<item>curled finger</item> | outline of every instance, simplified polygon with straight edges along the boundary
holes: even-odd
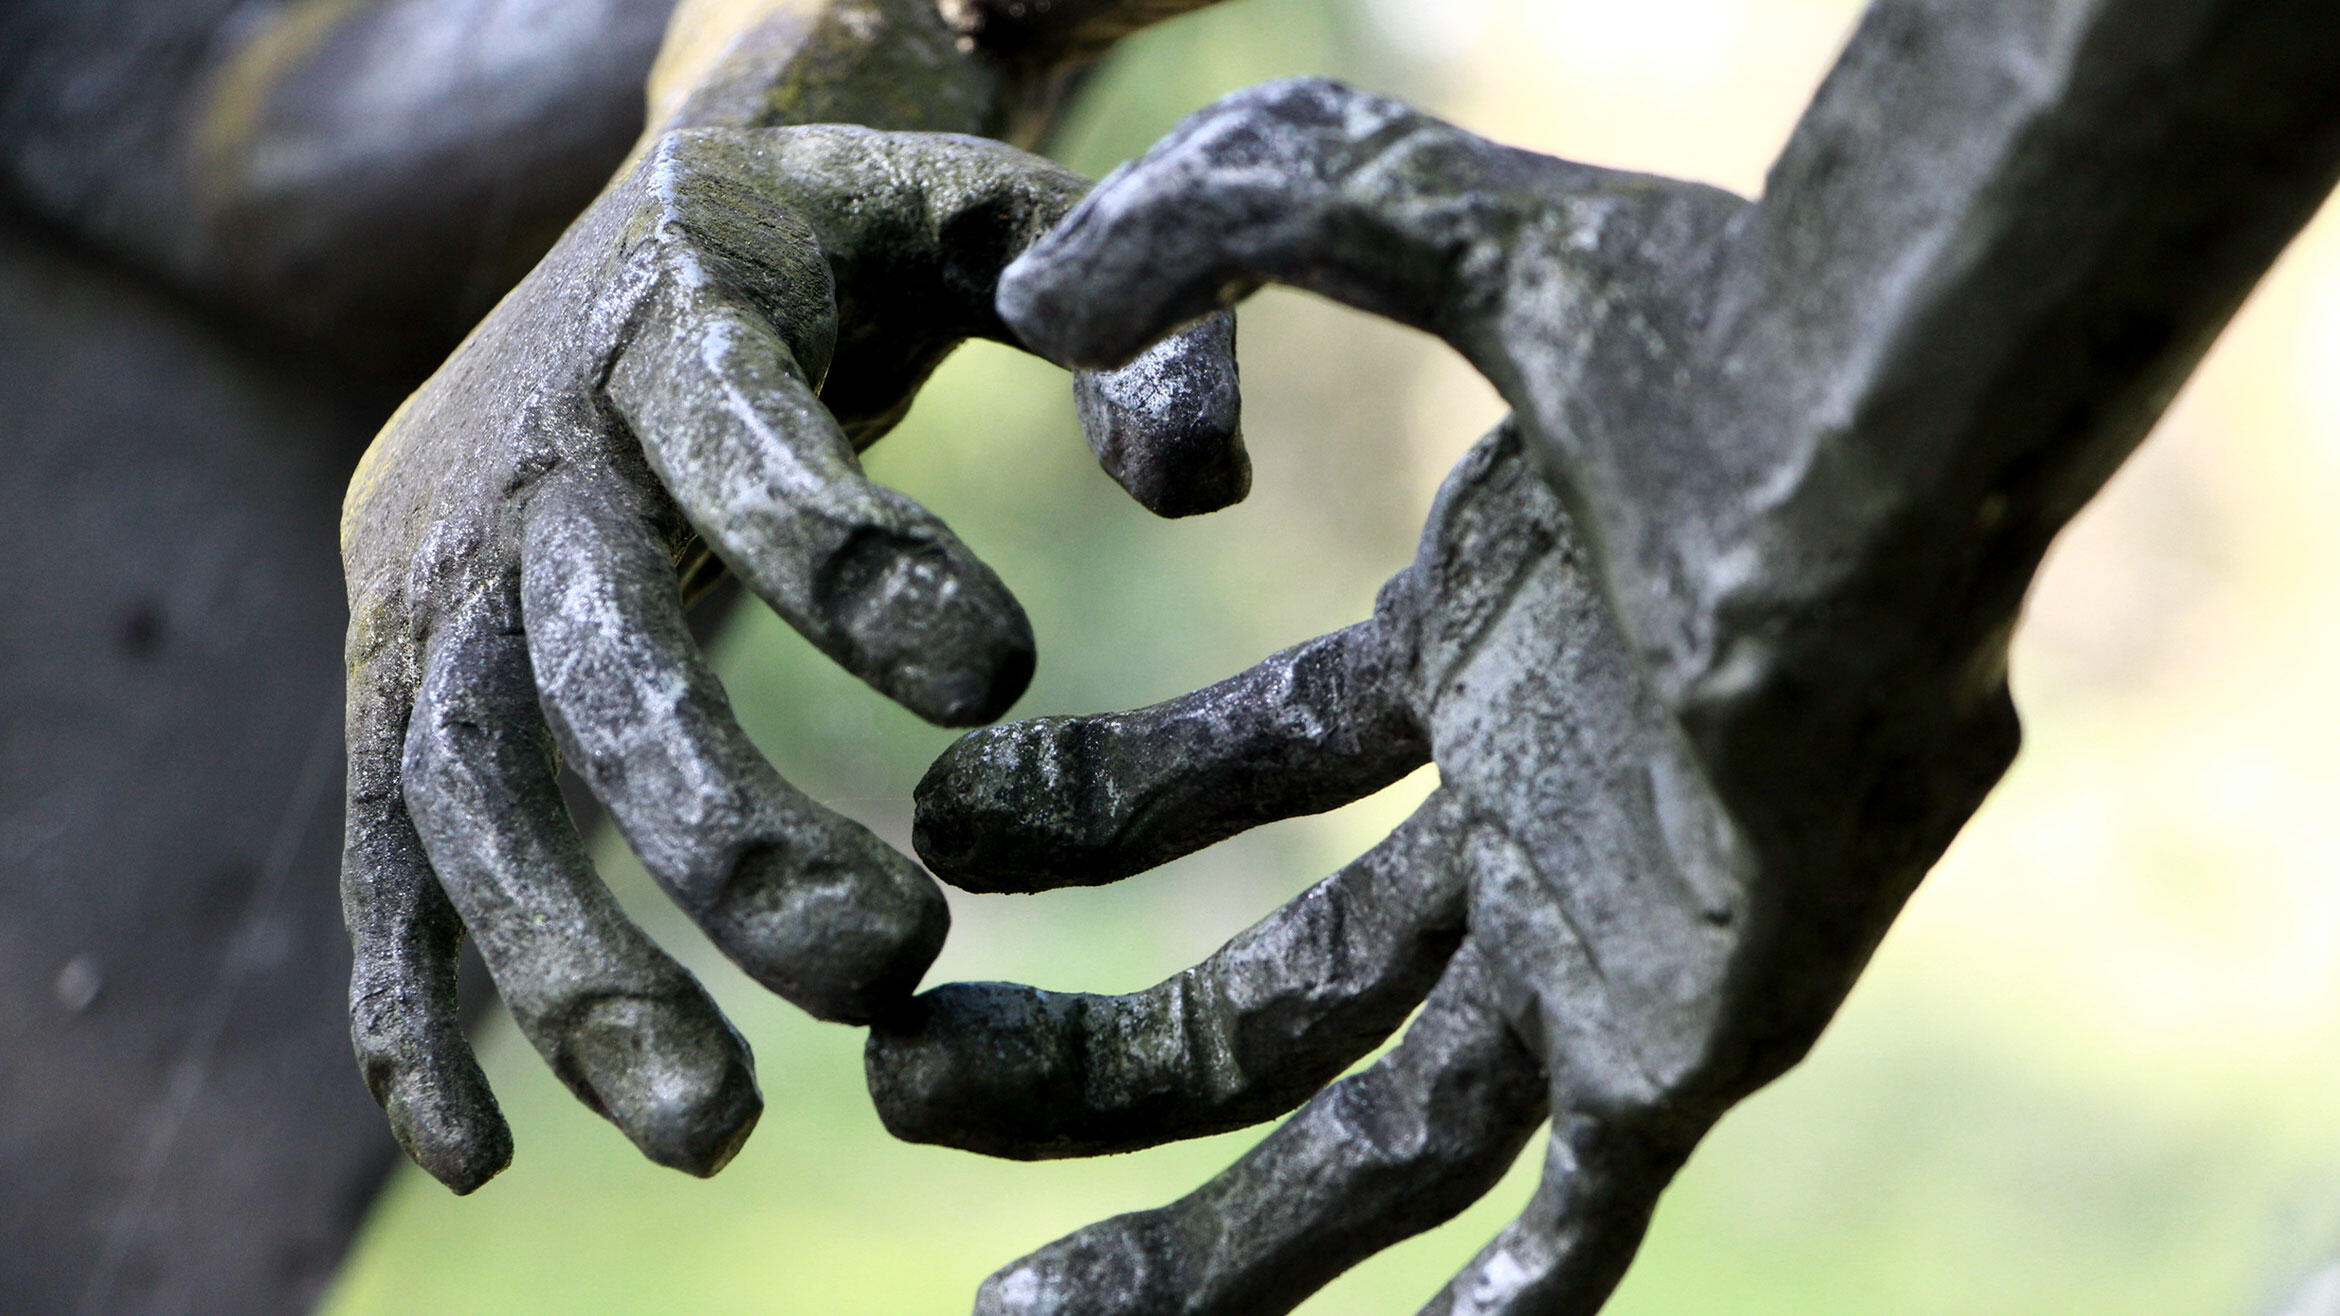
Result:
[[[521,1030],[574,1094],[619,1127],[652,1161],[698,1174],[712,1174],[728,1161],[752,1128],[761,1109],[748,1050],[694,978],[660,951],[626,917],[596,877],[561,801],[523,639],[490,615],[458,620],[434,637],[404,751],[405,800],[434,871],[474,936],[501,995]]]
[[[929,992],[871,1031],[866,1063],[872,1095],[889,1130],[899,1137],[1021,1159],[1098,1155],[1223,1132],[1284,1114],[1386,1038],[1427,994],[1463,937],[1465,878],[1453,851],[1456,807],[1445,795],[1436,795],[1383,843],[1232,940],[1207,960],[1145,991],[1119,997],[1056,992],[1003,983],[953,983]]]
[[[1058,228],[1022,256],[1000,281],[1000,313],[1037,350],[1063,363],[1103,367],[1126,361],[1160,336],[1268,282],[1287,283],[1445,337],[1505,387],[1514,382],[1500,366],[1510,297],[1519,288],[1545,317],[1599,287],[1636,257],[1635,245],[1677,206],[1734,210],[1745,203],[1713,189],[1581,165],[1489,142],[1389,99],[1302,77],[1240,91],[1192,115],[1135,164],[1108,177]]]
[[[1213,1182],[1168,1207],[1118,1217],[1080,1231],[996,1273],[982,1286],[976,1316],[1267,1316],[1288,1311],[1350,1265],[1451,1217],[1494,1185],[1545,1115],[1545,1088],[1540,1070],[1490,1003],[1483,967],[1466,942],[1399,1046],[1369,1069],[1328,1089]]]
[[[523,538],[523,600],[529,649],[545,710],[569,761],[603,803],[651,873],[722,950],[759,982],[821,1018],[859,1022],[909,994],[941,946],[949,918],[939,888],[918,866],[857,824],[816,804],[785,782],[747,738],[685,622],[668,542],[652,528],[655,502],[621,472],[572,470],[548,482],[530,503]]]
[[[807,227],[827,267],[843,321],[819,393],[855,448],[865,448],[899,421],[923,380],[961,339],[972,337],[1028,346],[999,316],[997,290],[1002,271],[1064,216],[1088,189],[1090,182],[1052,162],[994,141],[953,134],[880,132],[844,125],[819,125],[674,145],[704,177],[731,171],[753,179],[751,191],[779,202]],[[1249,489],[1250,466],[1242,441],[1232,318],[1223,315],[1171,335],[1136,362],[1078,376],[1075,395],[1090,443],[1107,472],[1148,508],[1168,517],[1212,511],[1240,500]],[[823,373],[806,358],[807,375]]]
[[[1030,625],[1003,583],[927,510],[866,478],[852,447],[778,334],[752,308],[676,289],[621,357],[607,391],[642,441],[652,468],[724,564],[812,643],[855,674],[927,719],[952,726],[988,722],[1020,696],[1033,667]]]
[[[457,999],[457,964],[463,924],[438,884],[403,799],[401,760],[411,683],[403,679],[397,655],[369,641],[380,629],[362,610],[352,628],[347,737],[349,759],[341,895],[353,953],[350,992],[351,1036],[363,1076],[401,1146],[415,1162],[456,1193],[470,1193],[505,1168],[512,1156],[512,1137],[465,1034]]]

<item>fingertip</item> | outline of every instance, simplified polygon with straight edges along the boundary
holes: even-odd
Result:
[[[855,535],[827,566],[819,591],[823,611],[834,620],[845,641],[845,662],[890,697],[932,723],[947,726],[977,726],[1003,715],[1026,689],[1036,664],[1036,644],[1028,618],[1002,580],[938,527],[925,535],[871,529]]]
[[[865,1076],[873,1103],[890,1135],[907,1142],[944,1146],[1009,1159],[1040,1159],[1070,1151],[1032,1133],[1047,1126],[1034,1115],[1078,1104],[1077,1092],[1060,1090],[1079,1079],[1067,1071],[1067,999],[1026,986],[1007,983],[951,983],[927,992],[873,1022],[865,1048]]]
[[[410,1156],[456,1196],[468,1196],[508,1168],[512,1158],[512,1147],[508,1128],[499,1120],[493,1130],[455,1147],[439,1145],[426,1152],[413,1143],[405,1144]]]
[[[972,727],[988,724],[1003,716],[1026,691],[1036,667],[1036,644],[1020,608],[1014,612],[1014,626],[992,640],[974,660],[942,671],[933,681],[934,697],[923,711],[930,721],[945,727]]]
[[[960,889],[977,893],[1021,893],[1114,881],[1129,873],[1113,863],[1110,835],[1100,836],[1090,821],[1090,795],[1097,782],[1086,760],[1093,747],[1078,718],[1046,717],[980,730],[963,737],[934,761],[914,790],[913,847],[932,872]]]
[[[512,1135],[491,1089],[457,1020],[451,963],[442,962],[445,978],[419,972],[414,964],[370,953],[361,941],[351,1000],[352,1039],[360,1073],[406,1156],[459,1196],[470,1194],[509,1166],[513,1153]]]
[[[1011,262],[1002,272],[995,291],[995,310],[1028,350],[1048,360],[1070,368],[1107,369],[1129,358],[1091,360],[1095,353],[1082,352],[1083,342],[1070,291],[1054,266],[1052,247],[1061,244],[1053,233]],[[1143,343],[1130,346],[1129,357],[1142,349]]]
[[[833,853],[808,863],[794,846],[758,846],[742,856],[723,885],[723,893],[705,921],[728,955],[757,981],[815,1017],[830,1022],[862,1024],[903,1006],[940,952],[951,924],[948,905],[934,879],[890,847],[851,827],[852,836],[834,843]]]
[[[459,1196],[473,1192],[508,1166],[512,1156],[512,1138],[487,1082],[459,1032],[438,1041],[438,1047],[461,1048],[455,1056],[426,1047],[422,1064],[407,1063],[400,1058],[402,1050],[368,1038],[361,1024],[357,1038],[360,1069],[395,1138],[410,1159]]]
[[[509,1166],[514,1151],[509,1127],[474,1066],[475,1082],[465,1082],[465,1075],[435,1082],[419,1071],[403,1070],[381,1087],[378,1095],[396,1140],[410,1159],[459,1197],[474,1192]]]
[[[1143,234],[1124,235],[1112,230],[1121,226],[1082,225],[1097,199],[1093,197],[1064,224],[1011,263],[1002,274],[995,295],[995,310],[1029,350],[1068,369],[1109,370],[1129,364],[1175,327],[1220,309],[1250,287],[1221,289],[1206,282],[1198,285],[1120,253],[1146,246]]]
[[[1139,1212],[1103,1221],[1057,1241],[989,1276],[978,1291],[974,1316],[1110,1316],[1190,1310],[1194,1287],[1178,1262],[1177,1241],[1161,1236],[1160,1212]]]
[[[1081,374],[1075,384],[1082,425],[1102,467],[1140,503],[1162,517],[1181,517],[1217,511],[1241,501],[1250,492],[1252,467],[1243,442],[1234,317],[1224,312],[1206,317],[1148,349],[1120,369]]]
[[[1154,467],[1107,468],[1109,474],[1148,511],[1167,520],[1210,514],[1242,503],[1252,486],[1252,467],[1247,453],[1242,446],[1240,431],[1235,431],[1220,445],[1178,464],[1173,472]]]
[[[972,627],[941,618],[925,631],[934,636],[932,651],[919,656],[893,659],[882,668],[875,681],[883,692],[928,722],[947,728],[980,727],[1001,718],[1025,692],[1036,667],[1036,646],[1019,610],[1015,615],[1016,627]],[[905,634],[897,633],[888,648],[901,648]]]
[[[743,1145],[761,1115],[762,1103],[747,1045],[708,1002],[611,995],[592,1002],[566,1031],[556,1067],[583,1101],[612,1121],[653,1162],[703,1178],[719,1172]]]
[[[1063,1310],[1061,1302],[1051,1302],[1045,1272],[1030,1260],[1013,1263],[987,1277],[978,1290],[973,1316],[1050,1316]]]

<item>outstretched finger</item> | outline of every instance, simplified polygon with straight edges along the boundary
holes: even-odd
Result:
[[[1052,992],[1006,983],[948,984],[872,1030],[866,1054],[871,1093],[888,1129],[898,1137],[1017,1159],[1099,1155],[1219,1133],[1281,1115],[1329,1082],[1396,1029],[1435,983],[1463,936],[1466,878],[1453,850],[1458,805],[1439,792],[1384,842],[1229,942],[1209,959],[1145,991],[1117,997]]]
[[[942,754],[918,785],[914,844],[933,872],[962,889],[981,892],[1030,891],[1117,881],[1267,822],[1338,807],[1383,788],[1429,760],[1427,743],[1406,698],[1404,627],[1380,616],[1276,654],[1250,670],[1193,694],[1127,713],[1037,719],[971,733]]]
[[[1466,942],[1398,1047],[1369,1069],[1330,1088],[1211,1183],[1168,1207],[1119,1217],[1084,1229],[996,1273],[982,1286],[976,1316],[1266,1316],[1287,1311],[1356,1262],[1454,1215],[1494,1185],[1545,1115],[1543,1074],[1493,1006],[1483,967]]]
[[[432,867],[472,934],[517,1025],[577,1097],[617,1125],[651,1160],[696,1174],[714,1174],[741,1145],[762,1109],[747,1048],[694,978],[655,947],[628,919],[596,878],[559,796],[524,641],[509,615],[450,619],[433,639],[406,743],[403,794]]]
[[[348,771],[341,895],[353,953],[350,1000],[352,1038],[362,1074],[402,1147],[415,1162],[458,1194],[472,1192],[507,1166],[513,1152],[510,1132],[464,1033],[457,998],[457,954],[464,926],[438,885],[403,800],[401,762],[411,681],[402,678],[400,660],[373,640],[384,628],[361,607],[351,626],[347,725]]]
[[[531,499],[523,534],[523,601],[529,649],[545,711],[565,753],[654,876],[724,952],[760,982],[820,1018],[859,1022],[909,994],[940,948],[949,920],[940,890],[914,863],[853,822],[819,806],[788,785],[749,741],[685,623],[667,537],[654,532],[641,484],[610,470],[571,469],[553,478]]]
[[[753,179],[751,190],[807,224],[835,282],[842,333],[819,392],[856,448],[865,448],[900,419],[918,385],[961,338],[976,337],[1025,346],[998,315],[996,293],[1002,271],[1071,210],[1091,184],[1057,164],[991,140],[950,134],[880,132],[850,126],[816,125],[734,137],[682,138],[668,148],[693,161],[694,178],[730,173]],[[1249,490],[1250,466],[1242,444],[1232,321],[1225,317],[1172,335],[1137,362],[1079,377],[1077,392],[1084,429],[1106,470],[1146,507],[1168,517],[1206,512],[1235,503]]]
[[[1163,334],[1268,281],[1291,284],[1443,336],[1486,369],[1499,347],[1515,264],[1531,246],[1563,257],[1532,289],[1547,317],[1556,303],[1597,286],[1645,226],[1649,210],[1684,198],[1741,204],[1714,190],[1575,164],[1489,142],[1403,105],[1319,79],[1292,79],[1238,92],[1191,116],[1137,163],[1106,179],[1065,222],[1017,261],[1000,282],[1000,313],[1036,350],[1066,364],[1100,366],[1125,361]]]

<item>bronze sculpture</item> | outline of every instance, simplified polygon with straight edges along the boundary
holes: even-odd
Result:
[[[1011,1155],[1082,1154],[1238,1125],[1297,1104],[1432,995],[1392,1061],[1326,1093],[1231,1176],[1173,1210],[1109,1223],[998,1277],[992,1310],[1279,1310],[1339,1266],[1469,1200],[1550,1109],[1562,1118],[1544,1194],[1444,1300],[1460,1311],[1597,1307],[1671,1169],[1721,1109],[1798,1058],[1911,888],[2013,752],[2002,646],[2037,553],[2136,440],[2236,301],[2332,181],[2333,111],[2310,58],[2329,21],[2301,5],[2125,4],[1877,4],[1761,202],[1505,153],[1390,104],[1310,83],[1263,90],[1204,114],[1039,248],[988,315],[989,276],[1070,185],[991,148],[833,132],[669,139],[391,433],[383,461],[427,468],[362,486],[352,526],[363,672],[352,841],[361,1048],[418,1156],[459,1187],[495,1170],[503,1144],[453,1021],[452,923],[423,862],[436,857],[567,1075],[661,1159],[704,1171],[735,1146],[754,1103],[722,1023],[594,902],[543,772],[534,696],[638,846],[766,979],[831,1015],[875,1018],[871,1077],[888,1120],[905,1133]],[[1448,335],[1519,410],[1455,475],[1418,558],[1370,621],[1197,696],[1137,714],[986,733],[947,758],[923,790],[922,851],[945,876],[983,890],[1108,880],[1267,819],[1351,799],[1432,755],[1448,784],[1399,835],[1197,971],[1129,1001],[957,986],[901,1003],[936,933],[918,875],[809,814],[724,728],[719,694],[691,658],[669,577],[704,561],[687,524],[846,661],[946,718],[991,713],[1022,659],[1008,605],[916,515],[854,484],[847,450],[915,385],[935,339],[1010,327],[1058,359],[1108,365],[1260,278],[1300,283]],[[1160,6],[833,6],[822,25],[749,26],[728,71],[660,103],[673,113],[847,117],[884,126],[1010,132],[1056,94],[1055,66]],[[868,302],[874,353],[815,402],[825,283],[842,302],[903,286],[822,193],[871,161],[938,160],[1019,217],[958,230],[988,251],[942,324]],[[964,630],[826,607],[818,571],[790,564],[808,519],[723,452],[721,426],[766,417],[815,435],[827,490],[984,602]],[[1196,511],[1241,492],[1231,412],[1137,416],[1110,380],[1085,386],[1102,456],[1151,506]],[[765,955],[806,925],[755,878],[803,839],[898,907],[842,972],[805,971],[828,942]],[[871,32],[941,62],[987,50],[1009,77],[913,110],[828,101]],[[1170,354],[1198,399],[1231,401],[1216,328]],[[922,687],[897,672],[966,641],[974,675]],[[644,1037],[698,1063],[636,1066],[624,1053]],[[444,637],[452,654],[426,684],[418,649]],[[427,718],[398,726],[418,685]]]
[[[1781,158],[1762,201],[1510,151],[1347,88],[1304,81],[1245,92],[1199,114],[1098,192],[1002,280],[1002,312],[1057,360],[1102,365],[1266,280],[1292,283],[1442,335],[1498,386],[1515,415],[1451,476],[1418,556],[1366,622],[1198,694],[1139,712],[975,732],[921,786],[921,850],[941,874],[980,890],[1111,880],[1270,818],[1345,802],[1432,756],[1442,787],[1388,842],[1188,973],[1130,999],[1067,998],[1002,986],[943,987],[870,1043],[873,1089],[899,1131],[1010,1155],[1097,1151],[1213,1131],[1292,1102],[1372,1047],[1430,987],[1423,1013],[1391,1056],[1325,1091],[1223,1176],[1174,1205],[1098,1224],[994,1275],[977,1306],[988,1314],[1282,1312],[1354,1261],[1452,1214],[1488,1187],[1547,1113],[1554,1123],[1542,1186],[1526,1211],[1430,1304],[1432,1312],[1593,1312],[1622,1275],[1662,1188],[1716,1118],[1807,1051],[1912,890],[2014,756],[2018,731],[2004,666],[2019,602],[2047,544],[2135,445],[2243,296],[2340,176],[2340,93],[2293,41],[2331,20],[2282,6],[2153,3],[1957,5],[1883,0],[1872,7]]]

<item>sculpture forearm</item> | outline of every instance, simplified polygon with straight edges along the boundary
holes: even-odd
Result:
[[[270,6],[113,0],[84,5],[32,0],[7,19],[8,92],[0,106],[0,184],[11,201],[120,258],[305,345],[322,345],[362,368],[411,378],[446,349],[540,254],[607,178],[642,127],[641,88],[671,0],[376,0],[355,5],[302,0]]]

